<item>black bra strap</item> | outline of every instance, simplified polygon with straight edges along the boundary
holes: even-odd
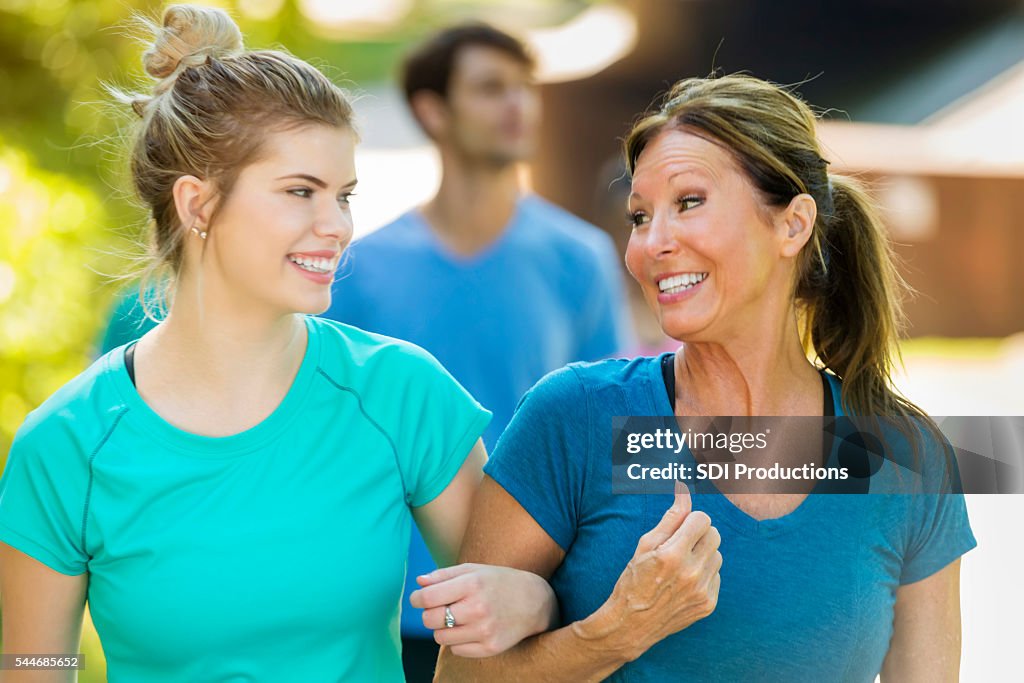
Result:
[[[124,359],[126,370],[133,385],[135,385],[134,353],[137,342],[131,342],[126,348],[124,352]]]

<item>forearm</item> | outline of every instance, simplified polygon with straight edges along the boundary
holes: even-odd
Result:
[[[442,648],[434,681],[448,682],[471,681],[595,681],[604,679],[641,654],[644,648],[629,640],[630,630],[617,628],[614,620],[601,610],[590,617],[562,628],[529,638],[501,654],[485,658],[465,658],[455,655],[446,647]]]

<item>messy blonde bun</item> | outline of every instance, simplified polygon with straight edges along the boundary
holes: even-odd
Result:
[[[282,129],[311,125],[352,128],[352,108],[344,92],[310,64],[279,50],[246,51],[237,24],[223,10],[189,5],[168,6],[159,25],[147,23],[155,37],[142,58],[147,74],[158,80],[150,93],[113,92],[117,98],[132,108],[141,119],[131,154],[131,172],[136,191],[151,211],[153,225],[150,262],[139,278],[144,306],[154,297],[143,295],[149,288],[170,293],[183,265],[184,239],[190,226],[180,225],[172,193],[175,181],[186,174],[211,181],[223,200],[228,196],[240,171],[259,157],[268,136]],[[163,307],[168,297],[158,297],[157,308]],[[206,230],[215,229],[216,212]],[[154,316],[148,305],[147,315]]]
[[[243,50],[243,39],[238,26],[223,10],[189,5],[172,5],[165,10],[161,27],[156,33],[154,44],[143,54],[142,59],[146,73],[157,79],[165,79],[175,75],[179,68],[204,64],[209,56],[222,58],[240,54]]]

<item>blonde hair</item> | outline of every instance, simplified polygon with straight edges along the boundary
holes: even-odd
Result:
[[[816,201],[818,212],[811,237],[798,259],[795,298],[798,305],[804,346],[818,363],[842,378],[842,402],[847,411],[860,415],[925,416],[921,410],[894,390],[890,375],[899,359],[897,340],[905,322],[900,299],[908,289],[897,270],[889,241],[870,198],[855,179],[828,172],[816,135],[816,116],[807,104],[786,89],[748,75],[731,75],[714,78],[692,78],[679,81],[670,91],[659,108],[636,123],[624,142],[624,155],[631,174],[645,146],[664,129],[682,129],[701,135],[729,150],[769,206],[785,206],[798,194],[807,193]]]
[[[186,174],[212,181],[220,198],[226,200],[241,169],[259,159],[264,141],[270,133],[313,124],[353,128],[353,110],[345,93],[312,65],[279,50],[247,51],[240,30],[233,20],[221,9],[176,4],[165,9],[160,25],[144,21],[155,37],[141,59],[146,73],[157,81],[150,94],[114,93],[140,117],[130,155],[130,169],[135,190],[152,215],[148,258],[140,276],[140,298],[147,316],[155,319],[153,303],[165,306],[183,266],[184,241],[189,227],[180,225],[172,193],[175,180]],[[207,228],[214,226],[215,211]]]

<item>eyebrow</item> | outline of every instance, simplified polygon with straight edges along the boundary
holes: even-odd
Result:
[[[673,182],[677,177],[685,175],[696,175],[708,180],[712,180],[712,178],[707,172],[702,169],[696,168],[687,168],[672,174],[667,180],[668,183]],[[635,192],[631,192],[628,199],[644,199],[641,195]]]
[[[300,174],[290,174],[274,179],[277,180],[281,180],[293,178],[305,180],[323,189],[327,189],[327,183],[324,181],[312,175],[298,173]],[[357,184],[358,180],[354,178],[342,187],[342,189],[351,188]]]

